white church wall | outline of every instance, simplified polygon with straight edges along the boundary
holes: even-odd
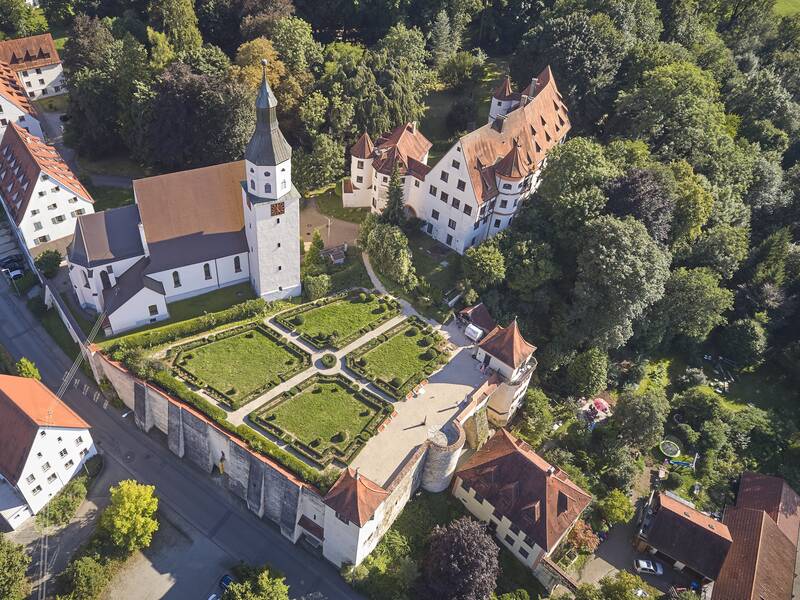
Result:
[[[130,329],[166,319],[169,315],[166,302],[164,296],[148,288],[142,288],[139,292],[108,316],[109,322],[112,330],[115,334]],[[151,315],[149,309],[152,305],[156,307],[155,315]]]
[[[141,259],[141,255],[129,258],[111,262],[91,269],[87,269],[80,265],[74,264],[69,264],[69,276],[74,290],[82,308],[87,308],[96,312],[101,312],[103,308],[103,288],[101,272],[111,270],[108,274],[110,285],[116,285],[116,280],[120,277],[134,264]],[[91,271],[91,277],[87,274]]]
[[[150,274],[150,277],[159,281],[164,285],[167,303],[169,303],[203,294],[223,287],[248,280],[249,276],[246,254],[245,253],[210,260]],[[241,273],[236,273],[234,267],[235,256],[239,256],[241,265]]]

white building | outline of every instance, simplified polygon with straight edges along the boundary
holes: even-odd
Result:
[[[40,382],[33,379],[0,375],[0,516],[12,529],[16,529],[29,518],[39,512],[70,480],[80,470],[87,459],[97,453],[89,431],[89,425]]]
[[[168,318],[169,303],[249,280],[258,296],[270,300],[300,295],[300,259],[299,194],[291,182],[291,149],[278,127],[275,98],[264,77],[256,102],[257,120],[255,131],[245,151],[245,160],[142,179],[134,182],[135,205],[84,216],[77,222],[68,255],[71,283],[82,307],[106,314],[106,330],[115,333]]]
[[[534,452],[532,448],[503,429],[499,429],[456,473],[452,486],[452,492],[477,519],[486,523],[490,532],[548,588],[551,580],[545,572],[547,568],[558,569],[549,562],[549,558],[591,502],[591,495],[574,484],[564,472],[552,466]]]
[[[494,91],[488,124],[463,136],[431,167],[426,164],[430,144],[413,124],[402,125],[378,140],[374,147],[366,132],[351,149],[351,175],[344,183],[343,204],[349,207],[369,207],[379,213],[385,204],[388,177],[396,166],[403,177],[405,205],[408,213],[425,221],[424,230],[431,236],[460,253],[496,234],[511,223],[518,208],[536,189],[546,154],[552,147],[563,141],[570,128],[568,113],[549,66],[521,92],[513,94],[509,78]]]
[[[65,93],[66,89],[61,62],[50,32],[24,38],[13,39],[0,42],[0,62],[7,64],[16,74],[22,87],[29,98],[38,98]]]
[[[35,136],[42,138],[42,130],[35,109],[20,86],[16,74],[7,64],[0,62],[0,138],[1,140],[8,125],[12,122]]]
[[[76,220],[79,216],[93,212],[93,199],[54,148],[15,124],[9,124],[0,143],[0,198],[10,222],[15,224],[15,230],[21,245],[37,254],[44,244],[71,236],[74,232]]]

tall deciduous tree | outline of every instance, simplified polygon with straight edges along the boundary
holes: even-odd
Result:
[[[463,266],[465,275],[476,289],[481,290],[499,283],[505,279],[506,275],[505,259],[497,244],[493,239],[476,246],[471,247],[464,253]]]
[[[653,309],[653,319],[662,318],[666,325],[666,332],[669,337],[680,335],[698,342],[704,341],[712,329],[726,322],[724,314],[733,307],[733,292],[720,286],[720,276],[705,268],[686,269],[682,267],[673,271],[667,281],[663,298]]]
[[[154,486],[143,485],[133,480],[125,480],[110,489],[111,502],[104,512],[101,518],[101,525],[113,544],[123,550],[129,552],[148,547],[159,525],[155,515],[158,505],[158,500],[154,495]]]
[[[628,522],[633,516],[635,511],[633,505],[627,495],[619,489],[613,489],[603,498],[598,503],[598,508],[603,519],[611,526],[620,523]]]
[[[26,572],[31,559],[22,546],[14,543],[7,538],[5,534],[0,534],[0,597],[9,600],[24,600],[30,592],[30,585],[26,577]]]
[[[625,442],[642,452],[649,450],[663,438],[665,421],[670,408],[663,390],[649,389],[643,393],[626,392],[621,395],[615,407],[614,419]]]
[[[151,22],[156,28],[166,33],[172,47],[177,51],[187,51],[198,48],[202,45],[203,41],[198,26],[198,21],[192,0],[151,0],[149,15]]]
[[[567,393],[571,395],[582,396],[592,396],[604,390],[607,384],[608,359],[606,353],[597,348],[591,348],[575,356],[566,368],[565,381]]]
[[[423,563],[423,592],[426,598],[442,600],[483,600],[489,597],[494,590],[499,572],[498,547],[486,531],[485,526],[469,517],[461,517],[445,527],[436,526],[431,535],[428,551]]]

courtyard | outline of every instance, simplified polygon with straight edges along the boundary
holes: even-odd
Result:
[[[306,353],[262,327],[256,325],[233,335],[220,334],[215,341],[204,342],[196,347],[188,347],[177,354],[174,363],[178,372],[197,385],[207,388],[212,395],[218,395],[233,408],[238,408],[261,393],[298,373],[308,366],[309,359]]]

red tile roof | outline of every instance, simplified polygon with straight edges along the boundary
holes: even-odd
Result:
[[[16,74],[12,68],[6,63],[0,61],[0,95],[6,98],[13,104],[27,113],[36,116],[35,110],[20,84]]]
[[[780,530],[775,522],[762,510],[735,507],[726,509],[723,521],[728,527],[733,539],[733,543],[720,573],[713,587],[712,600],[791,600],[796,554],[796,547]]]
[[[646,533],[647,540],[650,545],[674,559],[686,564],[689,568],[711,580],[715,580],[719,574],[732,543],[732,537],[726,525],[680,501],[666,494],[656,493],[654,497],[655,514]]]
[[[409,163],[412,159],[420,163],[433,145],[420,131],[416,124],[410,122],[397,127],[377,140],[373,154],[374,159],[373,166],[377,172],[390,176],[396,164],[401,175],[405,174],[409,169]]]
[[[521,95],[529,96],[527,103],[509,112],[506,116],[467,134],[459,139],[476,198],[479,204],[491,199],[498,193],[494,176],[494,168],[497,162],[507,155],[515,142],[520,144],[520,152],[524,163],[537,167],[551,148],[559,143],[566,135],[571,127],[567,109],[558,90],[551,70],[547,66]]]
[[[524,178],[532,171],[532,166],[524,157],[519,144],[515,139],[510,150],[495,166],[495,174],[506,179],[515,180],[519,180]]]
[[[522,336],[515,318],[512,324],[505,328],[498,326],[487,334],[479,343],[479,347],[505,364],[517,368],[523,364],[537,348],[526,341]]]
[[[73,173],[56,149],[14,124],[9,124],[0,143],[0,174],[6,173],[0,180],[0,192],[17,224],[21,222],[39,177],[43,173],[74,194],[93,203],[92,197]]]
[[[51,34],[47,33],[28,37],[8,40],[0,42],[0,61],[7,63],[16,71],[20,71],[60,63],[60,59]]]
[[[4,375],[0,375],[0,474],[16,486],[40,427],[54,427],[88,429],[90,426],[40,382],[34,379]]]
[[[496,328],[497,325],[485,305],[482,302],[476,305],[462,309],[459,314],[467,318],[469,322],[484,330],[484,332],[488,332]]]
[[[371,519],[378,507],[388,496],[388,492],[376,483],[348,467],[342,473],[323,500],[325,504],[335,511],[340,517],[361,527]]]
[[[744,472],[741,477],[736,503],[736,508],[749,508],[763,510],[775,521],[781,531],[797,546],[800,539],[800,497],[782,478],[751,472]]]
[[[351,156],[362,159],[370,158],[374,149],[372,141],[367,132],[365,131],[351,148]]]
[[[506,75],[505,77],[493,92],[493,98],[500,100],[510,100],[515,99],[515,95],[512,89],[511,81],[510,76]]]
[[[464,465],[456,474],[464,483],[489,501],[496,511],[506,517],[548,552],[556,546],[564,534],[576,521],[591,501],[591,495],[570,481],[566,474],[548,463],[527,445],[503,429],[499,429]]]

